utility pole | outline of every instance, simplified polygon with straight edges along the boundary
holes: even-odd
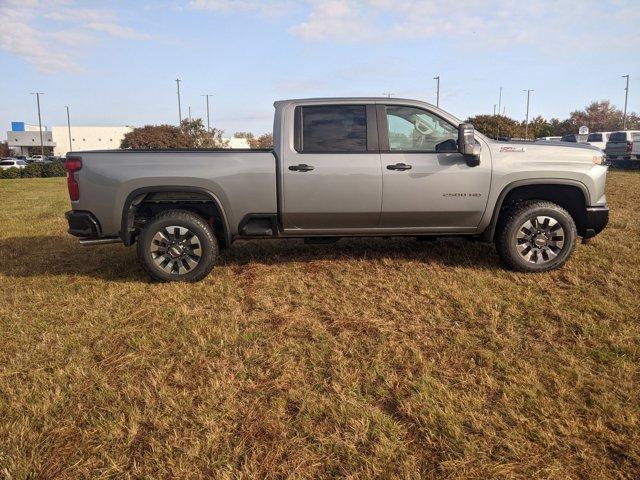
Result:
[[[496,114],[496,106],[498,105],[494,104],[493,107],[493,116],[497,115]]]
[[[386,96],[388,97],[386,98],[391,98],[392,95],[395,95],[395,93],[389,92],[383,92],[383,95]]]
[[[72,144],[71,130],[70,119],[69,107],[67,106],[65,106],[66,110],[68,127],[69,143],[69,147],[70,147],[69,151],[70,153],[73,149]]]
[[[190,124],[192,122],[191,107],[191,106],[188,107],[189,116],[189,120]]]
[[[623,130],[626,130],[627,122],[627,105],[628,101],[629,81],[629,75],[627,74],[628,75],[623,75],[622,78],[626,78],[625,97],[624,109],[623,122]]]
[[[525,140],[529,139],[528,138],[528,131],[529,115],[530,97],[530,93],[534,91],[534,90],[529,89],[527,90],[522,90],[527,92],[526,116],[525,131]]]
[[[39,124],[39,128],[40,142],[42,159],[44,160],[44,151],[43,140],[42,129],[41,114],[40,103],[39,99],[40,95],[44,95],[44,93],[40,92],[33,92],[30,94],[36,95],[37,101],[38,116]]]
[[[440,77],[439,75],[433,78],[437,81],[437,90],[436,94],[437,94],[436,102],[436,106],[439,107],[440,91]]]
[[[180,126],[182,121],[181,110],[180,88],[180,79],[176,79],[177,89],[178,110],[179,116],[179,122],[178,126]]]
[[[498,111],[498,115],[500,114],[501,106],[502,88],[503,88],[502,85],[499,89],[499,94]]]
[[[210,94],[204,94],[200,96],[206,97],[206,103],[207,123],[207,131],[210,131],[210,116],[209,101],[209,97],[214,95]]]

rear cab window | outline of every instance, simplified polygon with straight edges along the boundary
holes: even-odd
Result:
[[[595,133],[593,134],[589,134],[588,138],[587,139],[588,142],[599,142],[603,141],[602,136],[603,135],[599,133]]]
[[[367,113],[366,105],[334,105],[300,106],[295,109],[295,148],[297,152],[312,153],[336,153],[367,152]]]
[[[610,135],[610,141],[613,142],[624,142],[627,140],[626,133],[624,132],[615,132]]]

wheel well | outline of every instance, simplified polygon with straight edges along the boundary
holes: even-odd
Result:
[[[502,202],[495,224],[494,232],[499,226],[500,222],[504,217],[505,212],[517,204],[529,200],[543,200],[552,202],[564,208],[572,217],[575,223],[579,235],[583,236],[586,228],[586,200],[583,192],[579,187],[570,185],[546,184],[522,185],[514,188],[507,193]]]
[[[149,191],[136,196],[129,202],[123,217],[123,222],[127,223],[127,231],[130,236],[127,244],[132,244],[141,230],[148,221],[163,211],[171,209],[180,209],[192,212],[200,216],[212,226],[215,235],[221,249],[229,247],[228,232],[224,216],[217,202],[213,200],[211,196],[206,193],[187,191],[162,190],[164,191]]]

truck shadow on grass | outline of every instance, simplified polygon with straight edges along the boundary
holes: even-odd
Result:
[[[465,267],[477,269],[494,270],[503,268],[492,245],[468,242],[461,239],[450,239],[431,242],[418,242],[411,238],[382,239],[378,238],[344,239],[336,243],[323,245],[306,245],[300,240],[280,240],[238,241],[220,256],[219,267],[240,267],[251,264],[276,265],[298,262],[367,260],[373,262],[387,261],[408,262],[420,262],[450,267]],[[81,247],[72,237],[32,236],[0,239],[0,250],[3,254],[3,259],[0,263],[0,274],[9,277],[36,277],[52,275],[86,276],[104,280],[127,282],[151,282],[137,261],[135,247],[127,248],[117,244],[88,247]]]

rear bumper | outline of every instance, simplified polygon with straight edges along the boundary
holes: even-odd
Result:
[[[71,210],[66,212],[65,215],[69,225],[68,233],[76,237],[98,239],[101,235],[101,230],[99,222],[91,212]]]
[[[607,225],[609,217],[609,210],[608,206],[603,206],[601,207],[588,207],[586,210],[586,223],[583,238],[591,238],[600,233]]]

